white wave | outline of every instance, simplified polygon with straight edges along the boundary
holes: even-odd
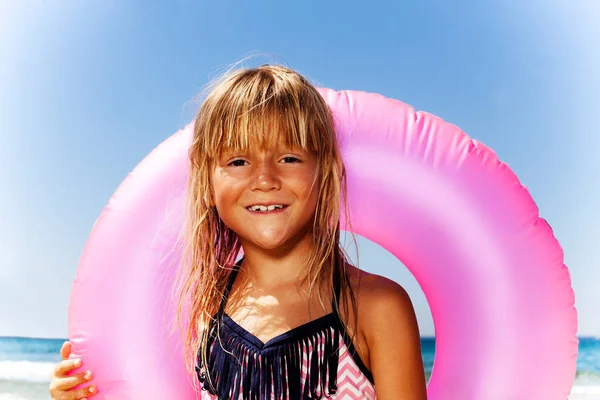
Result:
[[[10,394],[0,394],[0,400],[31,400],[29,399],[16,394],[12,394],[8,393]]]
[[[0,361],[0,379],[3,380],[17,381],[34,382],[48,382],[55,366],[55,363],[49,362],[14,361]]]
[[[574,386],[568,399],[569,400],[596,400],[600,399],[600,386]]]

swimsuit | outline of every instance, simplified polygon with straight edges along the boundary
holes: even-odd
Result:
[[[241,259],[232,270],[218,313],[215,317],[216,324],[211,324],[207,350],[208,369],[203,367],[201,356],[203,349],[199,350],[196,371],[202,387],[201,399],[285,400],[298,400],[326,398],[356,400],[376,400],[373,378],[356,351],[345,329],[333,304],[331,313],[301,325],[277,336],[264,343],[237,323],[223,311],[230,291],[239,270]],[[340,294],[340,283],[336,273],[334,280],[336,299]],[[210,383],[207,375],[210,370]]]

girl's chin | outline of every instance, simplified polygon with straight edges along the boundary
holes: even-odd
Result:
[[[291,232],[289,225],[284,227],[278,227],[278,229],[267,229],[261,230],[256,228],[249,232],[248,228],[247,230],[241,234],[238,233],[243,246],[250,246],[265,250],[275,250],[290,247],[294,247],[294,243],[310,239],[310,235],[305,235],[304,230]]]
[[[242,244],[244,244],[259,248],[265,250],[275,250],[284,246],[287,242],[287,238],[285,234],[272,235],[271,234],[267,235],[253,235],[249,237],[240,237]]]
[[[285,242],[281,240],[252,240],[252,243],[257,247],[266,250],[275,250],[281,247],[285,244]]]

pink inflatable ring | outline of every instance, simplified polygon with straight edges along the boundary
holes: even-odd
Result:
[[[436,357],[428,389],[430,400],[565,399],[569,394],[575,375],[577,348],[574,296],[560,246],[548,224],[539,217],[537,206],[515,175],[490,149],[473,140],[456,127],[426,113],[416,112],[406,104],[374,94],[320,89],[337,120],[337,128],[348,177],[348,195],[355,232],[385,247],[408,267],[422,287],[431,308],[436,330]],[[191,124],[156,148],[123,182],[95,224],[78,267],[69,310],[69,335],[76,356],[84,360],[83,368],[92,369],[99,392],[96,399],[193,399],[197,397],[192,385],[195,376],[186,374],[179,335],[170,333],[176,306],[169,292],[180,256],[176,243],[183,217],[183,198],[188,172],[187,151],[193,131]]]

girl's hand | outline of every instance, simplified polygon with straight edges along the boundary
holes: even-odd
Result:
[[[95,386],[91,385],[79,388],[76,390],[70,390],[75,387],[90,381],[92,377],[91,371],[87,371],[71,375],[69,375],[69,372],[81,366],[81,360],[77,359],[71,360],[68,359],[72,349],[71,343],[67,341],[63,345],[61,349],[61,356],[63,360],[55,366],[54,374],[51,377],[51,381],[49,389],[52,400],[74,400],[85,399],[96,394],[97,391]]]

